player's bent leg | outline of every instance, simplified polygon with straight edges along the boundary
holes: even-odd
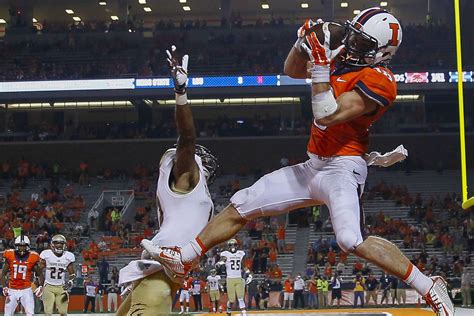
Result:
[[[133,291],[129,294],[131,297],[130,308],[127,315],[135,315],[139,314],[143,316],[164,315],[169,315],[171,312],[172,306],[172,298],[171,293],[174,293],[171,283],[163,271],[160,271],[149,276],[137,282],[134,286]]]

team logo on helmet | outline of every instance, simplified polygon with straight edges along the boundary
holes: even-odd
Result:
[[[59,234],[52,236],[51,245],[51,249],[54,253],[58,255],[62,255],[66,249],[67,240],[66,239],[63,235]]]
[[[400,23],[393,15],[378,7],[374,7],[365,10],[360,13],[351,21],[346,21],[346,36],[343,41],[345,48],[345,52],[342,57],[344,62],[352,66],[372,66],[380,64],[387,64],[395,54],[402,41],[402,31]]]
[[[28,237],[24,235],[19,235],[21,236],[16,237],[14,242],[15,250],[17,253],[17,254],[21,256],[25,256],[30,250],[30,241]]]

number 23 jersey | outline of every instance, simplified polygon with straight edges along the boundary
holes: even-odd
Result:
[[[52,250],[48,249],[41,252],[40,258],[46,262],[45,280],[45,284],[56,285],[65,285],[65,275],[67,271],[67,267],[72,263],[75,262],[75,258],[74,254],[68,251],[64,251],[61,256],[56,256]]]
[[[40,259],[38,254],[31,250],[26,258],[19,258],[13,249],[9,249],[4,252],[3,257],[4,255],[5,264],[9,264],[9,281],[8,288],[15,289],[19,290],[31,287],[31,276],[34,268],[36,264],[38,264]]]
[[[226,270],[227,278],[242,278],[242,270],[243,257],[245,256],[245,252],[241,250],[239,250],[234,253],[232,253],[228,251],[224,251],[221,253],[221,257],[225,257],[226,259],[225,266],[226,264]]]

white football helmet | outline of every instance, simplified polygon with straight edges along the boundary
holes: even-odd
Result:
[[[19,235],[21,236],[16,237],[14,243],[15,250],[19,256],[24,256],[29,252],[30,248],[30,241],[28,237],[24,235]]]
[[[64,252],[66,249],[67,240],[66,239],[62,234],[57,234],[52,237],[51,244],[51,250],[57,255],[61,256]]]
[[[345,63],[354,66],[372,66],[380,64],[387,64],[395,54],[402,41],[402,28],[399,22],[393,15],[378,7],[372,7],[361,12],[351,21],[346,21],[346,36],[344,40],[345,50],[345,56],[343,56]]]

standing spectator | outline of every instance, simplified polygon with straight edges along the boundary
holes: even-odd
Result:
[[[201,296],[202,282],[199,277],[197,277],[193,279],[192,284],[191,291],[195,307],[195,312],[202,311],[202,298]]]
[[[328,295],[329,293],[329,284],[328,277],[327,279],[324,275],[322,278],[322,293],[318,293],[318,297],[321,296],[322,296],[323,300],[322,301],[324,305],[324,307],[327,307],[329,303]]]
[[[99,264],[99,267],[100,283],[104,284],[108,283],[109,264],[104,256],[102,260]]]
[[[261,310],[266,309],[268,308],[268,304],[270,291],[270,285],[268,281],[266,280],[265,279],[259,287],[259,300],[260,298],[259,306]]]
[[[319,308],[323,308],[327,306],[327,297],[324,296],[324,291],[327,287],[328,289],[329,283],[323,278],[325,277],[320,277],[318,276],[317,284],[318,292],[318,302]]]
[[[341,288],[342,284],[342,279],[339,274],[340,273],[336,271],[333,276],[331,280],[332,295],[331,296],[331,305],[334,306],[334,299],[337,299],[337,306],[340,307],[340,301],[342,297],[342,292]]]
[[[380,287],[383,292],[382,291],[382,296],[380,304],[383,305],[384,299],[385,301],[387,306],[389,303],[389,297],[391,285],[391,277],[383,272],[382,271],[382,275],[380,279]]]
[[[472,303],[471,300],[471,275],[467,269],[467,267],[463,267],[463,272],[461,278],[461,284],[462,302],[462,306],[465,307],[470,307]]]
[[[247,269],[245,275],[246,273],[245,280],[246,278],[247,288],[247,293],[248,301],[247,308],[250,309],[252,308],[252,302],[254,298],[255,300],[255,305],[257,309],[259,308],[258,283],[259,282],[255,279],[253,277],[250,273],[250,270]]]
[[[98,283],[95,302],[96,306],[96,310],[99,310],[101,314],[102,312],[103,314],[104,306],[103,301],[104,289],[105,289],[104,285],[100,282]]]
[[[108,313],[112,312],[116,312],[118,307],[117,302],[118,304],[118,295],[120,292],[120,290],[117,284],[114,280],[112,280],[110,285],[107,290],[107,311]],[[113,305],[113,311],[112,308],[112,303]]]
[[[391,276],[391,283],[390,292],[392,299],[392,306],[396,305],[395,304],[395,300],[399,301],[398,302],[398,304],[400,304],[400,300],[397,294],[398,282],[399,284],[398,278]]]
[[[112,267],[111,278],[111,282],[116,282],[114,283],[118,284],[119,278],[119,272],[117,267],[115,266]]]
[[[79,170],[80,174],[78,181],[79,185],[83,185],[88,184],[89,180],[88,173],[89,165],[84,161],[82,161],[79,166]]]
[[[119,221],[121,216],[120,217],[120,213],[119,210],[115,207],[114,207],[111,213],[111,219],[113,224],[115,224]]]
[[[294,282],[294,308],[298,308],[298,301],[302,302],[301,303],[301,307],[303,308],[305,307],[304,298],[304,294],[305,283],[301,276],[301,273],[298,273]]]
[[[291,274],[289,274],[285,280],[284,283],[284,291],[283,304],[282,309],[285,309],[286,305],[287,300],[288,302],[288,309],[292,309],[294,294],[294,288],[293,281],[291,278]]]
[[[92,229],[96,229],[96,221],[99,216],[99,213],[97,209],[95,208],[93,208],[89,211],[88,216],[88,224],[91,228]]]
[[[280,227],[278,228],[277,235],[277,242],[278,252],[281,253],[285,253],[285,246],[286,230],[284,226],[284,224],[280,224]]]
[[[91,312],[95,314],[95,301],[97,290],[97,286],[93,281],[91,277],[89,277],[91,276],[87,277],[85,283],[84,281],[85,296],[84,313],[87,313],[88,308],[90,303],[91,307]]]
[[[375,307],[376,305],[377,307],[377,292],[379,288],[379,282],[374,278],[373,274],[369,274],[366,284],[367,292],[366,301],[366,305],[369,305],[371,297],[373,299]]]
[[[360,273],[358,273],[355,278],[353,282],[354,282],[354,308],[358,307],[357,306],[357,301],[360,300],[360,304],[363,309],[364,305],[364,298],[365,284],[365,280]]]
[[[308,280],[307,285],[307,287],[309,292],[308,295],[307,306],[310,308],[317,308],[318,306],[318,301],[317,294],[318,296],[317,280],[316,280],[314,275]]]
[[[405,282],[399,282],[397,291],[397,295],[399,303],[405,305],[406,303],[406,292],[407,286]]]

